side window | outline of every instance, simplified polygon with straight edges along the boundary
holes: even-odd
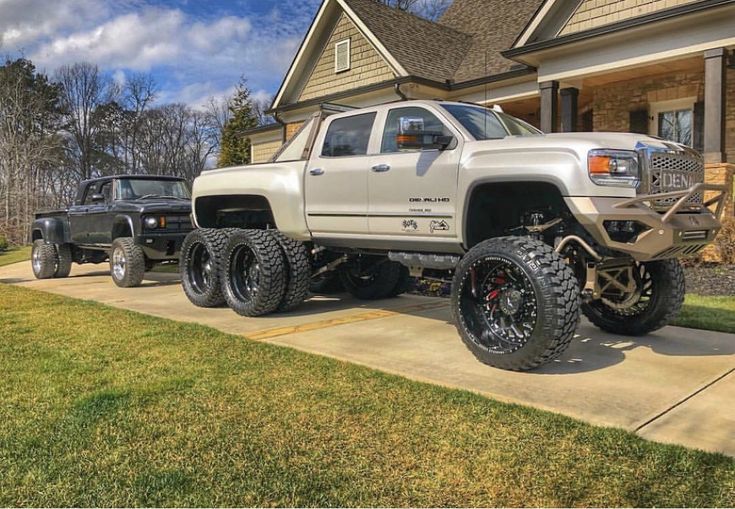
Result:
[[[372,129],[376,115],[376,113],[369,113],[336,119],[330,124],[325,139],[322,151],[322,156],[329,157],[354,156],[366,155]]]
[[[92,197],[97,191],[97,186],[96,184],[92,184],[87,187],[84,199],[82,204],[85,205],[89,205],[93,203]]]
[[[106,204],[107,203],[111,203],[112,201],[113,196],[112,189],[113,189],[112,185],[113,185],[112,181],[107,181],[109,182],[104,183],[100,190],[100,193],[104,196]]]
[[[451,136],[452,132],[447,128],[441,120],[428,110],[418,107],[404,107],[390,110],[388,114],[382,140],[381,153],[392,153],[399,152],[396,139],[399,132],[400,123],[400,119],[404,117],[422,119],[425,132],[440,135]]]

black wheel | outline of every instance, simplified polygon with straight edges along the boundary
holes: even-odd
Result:
[[[220,278],[220,269],[228,237],[228,231],[212,229],[198,229],[189,233],[183,242],[180,257],[179,269],[184,292],[188,298],[195,306],[208,308],[220,306],[225,303]]]
[[[470,250],[457,267],[453,281],[451,304],[456,326],[465,345],[482,362],[495,367],[511,370],[529,370],[555,359],[567,348],[579,323],[579,305],[580,295],[578,282],[573,272],[559,255],[543,242],[524,237],[505,237],[484,241]]]
[[[141,247],[136,244],[133,238],[127,237],[122,237],[114,240],[112,244],[110,256],[110,270],[113,281],[118,287],[127,288],[139,286],[143,280],[145,271],[146,263],[145,255]]]
[[[276,239],[280,246],[284,257],[286,273],[286,286],[284,295],[276,310],[284,312],[291,310],[300,305],[308,297],[311,274],[311,263],[309,257],[309,251],[305,244],[287,237],[276,230],[267,231]]]
[[[276,311],[285,294],[286,284],[286,266],[280,245],[275,236],[264,230],[237,230],[230,235],[225,247],[220,276],[223,294],[229,307],[239,314],[245,316],[260,316]]]
[[[403,294],[409,291],[413,282],[413,278],[410,276],[410,272],[408,268],[402,265],[401,265],[399,269],[399,278],[394,289],[390,292],[389,297],[395,297]]]
[[[602,294],[602,299],[583,304],[582,311],[591,322],[601,329],[612,333],[635,336],[644,335],[664,327],[674,320],[680,311],[685,295],[685,274],[677,258],[644,263],[634,263],[629,266],[606,270],[598,273]]]
[[[341,266],[339,272],[341,281],[346,291],[355,297],[362,300],[375,300],[389,297],[398,284],[400,277],[400,265],[383,257],[371,256],[363,256]]]
[[[37,279],[48,279],[54,277],[57,269],[58,261],[56,247],[52,244],[48,244],[41,240],[35,240],[32,246],[32,267],[34,275]]]
[[[64,278],[68,277],[71,271],[73,260],[73,256],[71,246],[68,244],[58,244],[55,246],[57,253],[57,266],[54,275],[55,278]]]

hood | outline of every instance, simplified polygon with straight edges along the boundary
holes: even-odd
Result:
[[[145,200],[129,200],[124,202],[123,209],[127,206],[143,213],[162,213],[185,214],[189,214],[191,211],[191,201],[160,199],[147,199]]]

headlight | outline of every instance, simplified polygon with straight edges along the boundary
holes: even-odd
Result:
[[[639,160],[637,152],[622,150],[591,150],[588,155],[588,169],[590,177],[596,184],[606,186],[623,186],[636,188],[640,181],[640,169]]]
[[[147,217],[144,219],[144,223],[147,229],[154,229],[158,227],[159,223],[157,218],[153,217]]]

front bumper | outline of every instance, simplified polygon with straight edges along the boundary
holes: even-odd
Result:
[[[145,233],[135,237],[135,241],[143,250],[147,258],[152,260],[161,261],[178,260],[182,244],[188,233],[189,232],[181,232],[177,233]]]
[[[599,244],[609,249],[631,255],[636,261],[645,261],[694,255],[712,242],[721,228],[720,222],[727,197],[727,187],[705,184],[698,184],[686,190],[660,194],[639,196],[631,199],[596,197],[565,197],[566,204],[580,223],[594,238]],[[612,239],[605,225],[605,221],[634,221],[647,228],[628,242],[617,242]],[[715,196],[705,202],[703,207],[698,211],[684,210],[688,201],[694,194],[714,191]],[[677,202],[669,209],[663,213],[652,209],[651,204],[663,198],[676,198]]]

